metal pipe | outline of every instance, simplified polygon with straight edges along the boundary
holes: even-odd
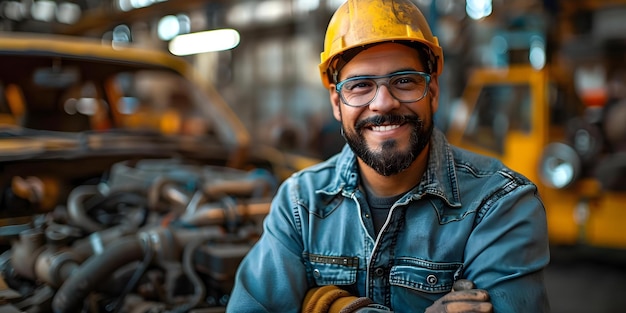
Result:
[[[59,289],[55,295],[52,302],[52,308],[54,313],[73,312],[78,312],[83,301],[88,295],[93,290],[102,282],[106,280],[113,272],[122,266],[141,259],[144,253],[144,249],[141,241],[137,238],[133,236],[132,237],[124,238],[107,249],[103,254],[92,257],[88,259],[76,270],[71,275]]]
[[[86,213],[82,204],[84,199],[99,193],[97,186],[89,185],[83,185],[75,188],[71,191],[68,197],[68,213],[71,224],[82,228],[90,233],[102,230],[104,227],[90,219]]]

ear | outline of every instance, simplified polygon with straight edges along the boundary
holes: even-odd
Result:
[[[331,84],[328,89],[329,90],[329,94],[330,102],[332,106],[334,116],[337,121],[341,122],[341,110],[340,112],[341,106],[341,100],[339,94],[336,90],[334,84]]]
[[[429,85],[429,90],[431,106],[432,113],[436,112],[438,108],[439,98],[439,89],[438,76],[434,75],[433,75]]]

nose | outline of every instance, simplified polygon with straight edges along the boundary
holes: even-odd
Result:
[[[380,84],[376,92],[375,98],[373,100],[369,105],[369,109],[373,111],[378,112],[385,113],[393,110],[398,108],[401,104],[390,92],[388,86],[384,84]]]

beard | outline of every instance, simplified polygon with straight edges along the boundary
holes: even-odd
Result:
[[[423,120],[416,116],[410,115],[382,115],[373,117],[357,122],[353,132],[348,132],[342,122],[342,128],[346,141],[356,155],[366,164],[372,168],[381,175],[386,176],[391,176],[399,173],[408,168],[424,149],[430,140],[434,125],[431,123],[426,124]],[[389,139],[383,142],[380,148],[374,149],[369,148],[363,134],[363,130],[367,127],[377,126],[385,124],[407,124],[411,125],[413,129],[410,136],[408,148],[400,151],[398,139]]]

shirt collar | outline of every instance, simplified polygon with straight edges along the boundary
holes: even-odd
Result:
[[[453,207],[457,207],[461,206],[459,190],[452,147],[448,142],[443,133],[439,130],[435,128],[432,134],[430,146],[430,152],[427,169],[418,187],[411,192],[413,197],[419,197],[424,194],[429,194],[437,196],[441,198]],[[335,194],[342,190],[349,193],[354,192],[358,187],[359,182],[357,160],[356,156],[346,143],[336,159],[336,169],[338,174],[335,178],[335,181],[324,189],[326,193]]]
[[[440,197],[453,207],[460,207],[461,203],[455,163],[452,147],[447,140],[444,134],[439,129],[434,129],[431,139],[430,148],[430,152],[427,169],[418,187],[417,194],[427,193]]]

